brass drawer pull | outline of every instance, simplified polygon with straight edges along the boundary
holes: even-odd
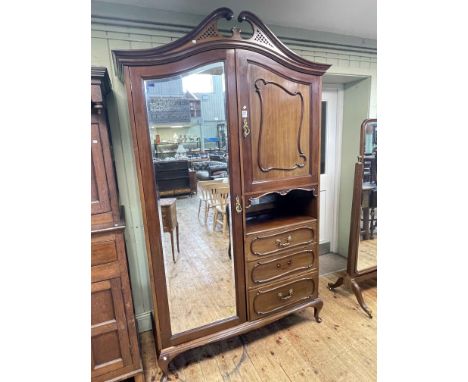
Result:
[[[283,243],[280,239],[276,239],[276,244],[279,246],[277,247],[283,248],[289,246],[291,243],[292,238],[290,234]]]
[[[279,269],[282,267],[281,264],[282,263],[277,263],[276,267]],[[292,260],[290,260],[287,262],[287,266],[291,266],[292,262]]]
[[[278,297],[283,300],[286,300],[292,297],[294,291],[292,287],[291,290],[290,288],[287,295],[285,295],[281,292],[278,293]]]

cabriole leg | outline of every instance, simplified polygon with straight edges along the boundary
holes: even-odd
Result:
[[[370,319],[371,317],[372,319],[372,313],[371,311],[364,301],[361,289],[358,284],[354,279],[350,279],[352,289],[362,309],[366,312]]]

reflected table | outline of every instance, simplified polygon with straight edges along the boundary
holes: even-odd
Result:
[[[175,258],[174,247],[174,230],[176,230],[177,248],[178,253],[180,253],[179,246],[179,228],[177,219],[176,202],[176,198],[161,198],[160,201],[162,219],[163,227],[163,232],[169,232],[171,240],[172,254],[173,262],[176,262]]]

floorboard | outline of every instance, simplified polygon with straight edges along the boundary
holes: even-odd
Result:
[[[358,382],[375,381],[377,373],[376,355],[377,301],[377,292],[376,281],[370,281],[362,284],[364,299],[374,313],[374,319],[369,319],[359,306],[352,292],[341,286],[333,293],[326,288],[328,282],[335,282],[340,273],[320,276],[320,295],[324,302],[321,316],[323,320],[321,324],[317,324],[313,318],[313,309],[309,308],[291,315],[265,327],[238,337],[222,341],[189,351],[177,357],[170,365],[170,381],[259,381],[263,382],[282,381]],[[154,382],[161,380],[161,373],[157,365],[153,337],[151,332],[141,333],[141,349],[146,382]]]

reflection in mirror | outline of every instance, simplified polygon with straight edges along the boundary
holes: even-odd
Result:
[[[179,333],[236,315],[236,307],[230,224],[230,191],[228,169],[228,128],[226,118],[226,108],[224,65],[221,61],[194,69],[181,75],[145,81],[147,112],[158,199],[162,244],[172,333]]]
[[[356,270],[360,272],[377,266],[377,122],[368,122],[364,128],[362,136],[361,151],[361,156],[363,153],[363,177],[361,199],[361,210],[360,233],[357,263]]]

